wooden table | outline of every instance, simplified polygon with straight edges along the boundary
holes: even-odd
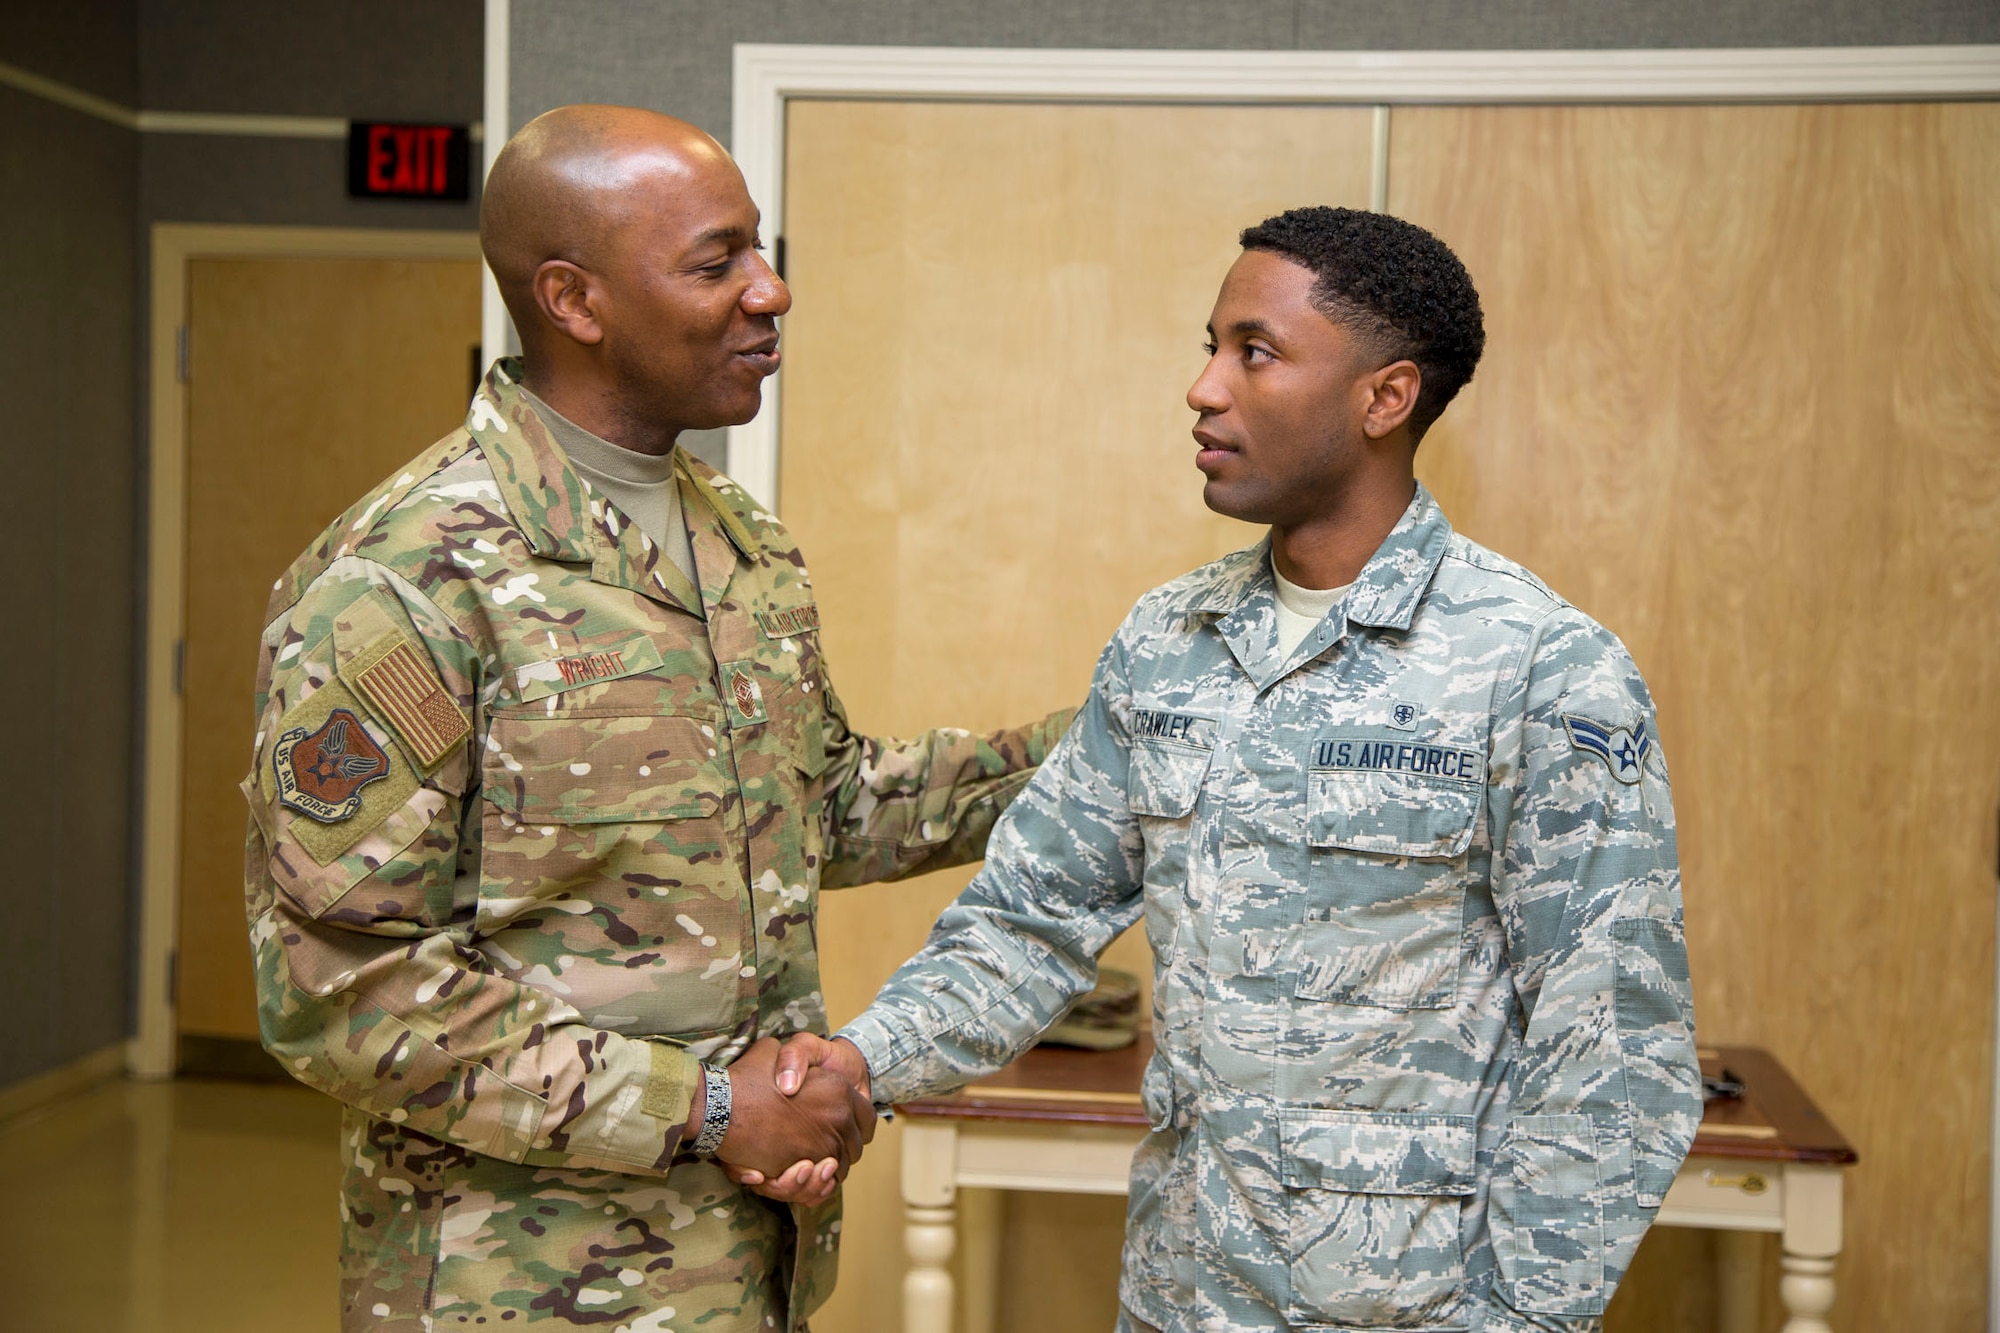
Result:
[[[965,1234],[966,1333],[990,1333],[997,1294],[999,1229],[994,1189],[1125,1194],[1132,1151],[1147,1129],[1136,1088],[1153,1047],[1149,1032],[1130,1048],[1105,1054],[1037,1046],[1010,1067],[957,1093],[903,1104],[902,1176],[909,1269],[904,1282],[905,1333],[951,1333],[956,1289],[948,1265],[961,1229]],[[1721,1230],[1721,1333],[1755,1333],[1763,1278],[1758,1233],[1780,1234],[1785,1333],[1827,1333],[1842,1232],[1842,1171],[1857,1155],[1778,1063],[1761,1049],[1732,1047],[1701,1051],[1704,1073],[1727,1071],[1747,1086],[1743,1099],[1710,1101],[1691,1152],[1658,1215],[1658,1224]]]

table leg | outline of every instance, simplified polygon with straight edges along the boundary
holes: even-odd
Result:
[[[1835,1266],[1834,1260],[1798,1256],[1787,1253],[1782,1258],[1781,1296],[1788,1316],[1783,1333],[1831,1333],[1831,1326],[1824,1317],[1834,1304],[1835,1284],[1832,1276]]]
[[[996,1189],[963,1189],[958,1196],[963,1304],[962,1308],[964,1333],[994,1333],[997,1322],[1004,1194]]]
[[[1759,1333],[1761,1328],[1760,1309],[1765,1270],[1765,1251],[1763,1233],[1725,1230],[1715,1233],[1718,1285],[1718,1333]]]
[[[955,1242],[955,1210],[949,1207],[929,1208],[911,1205],[906,1207],[905,1243],[910,1265],[904,1280],[904,1333],[951,1333],[953,1319],[954,1282],[948,1266]]]
[[[902,1189],[905,1206],[905,1245],[910,1264],[904,1280],[904,1333],[951,1333],[954,1314],[954,1282],[948,1265],[955,1245],[956,1156],[957,1146],[956,1130],[948,1122],[942,1125],[908,1124],[902,1131]]]
[[[1833,1275],[1842,1240],[1842,1180],[1838,1168],[1795,1166],[1786,1167],[1781,1296],[1787,1315],[1783,1333],[1832,1333],[1825,1317],[1834,1303],[1836,1292]]]

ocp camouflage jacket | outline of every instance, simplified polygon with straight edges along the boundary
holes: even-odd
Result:
[[[474,397],[467,423],[347,511],[274,587],[259,674],[246,888],[265,1046],[301,1079],[346,1103],[343,1296],[350,1328],[582,1316],[594,1323],[706,1310],[712,1329],[734,1328],[732,1308],[761,1328],[757,1296],[794,1243],[793,1321],[817,1306],[831,1282],[839,1205],[797,1212],[795,1243],[770,1208],[680,1152],[700,1058],[724,1065],[759,1035],[825,1028],[815,941],[816,892],[977,859],[991,826],[1068,718],[983,737],[943,730],[906,742],[855,736],[824,671],[811,581],[787,533],[740,488],[683,453],[678,477],[700,588],[575,474],[503,362]]]
[[[1096,953],[1142,916],[1154,954],[1154,1055],[1141,1092],[1154,1129],[1135,1156],[1121,1299],[1136,1316],[1163,1329],[1228,1333],[1275,1328],[1585,1330],[1597,1321],[1691,1142],[1701,1109],[1670,793],[1648,692],[1621,644],[1519,567],[1457,535],[1423,488],[1341,603],[1289,657],[1279,657],[1268,545],[1225,558],[1144,596],[1103,654],[1085,711],[996,831],[986,866],[940,920],[932,939],[846,1031],[869,1059],[879,1099],[902,1099],[952,1086],[1006,1063],[1092,981]]]

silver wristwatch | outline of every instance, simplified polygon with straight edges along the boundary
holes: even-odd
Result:
[[[723,1071],[703,1065],[705,1104],[703,1123],[689,1150],[697,1159],[712,1159],[719,1148],[729,1127],[731,1111],[731,1090],[729,1076]]]

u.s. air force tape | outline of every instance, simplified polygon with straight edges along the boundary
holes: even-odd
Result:
[[[1323,770],[1382,771],[1441,777],[1464,782],[1484,781],[1486,774],[1486,756],[1478,750],[1430,744],[1405,739],[1387,740],[1370,737],[1347,737],[1333,736],[1316,739],[1311,750],[1311,767]]]

